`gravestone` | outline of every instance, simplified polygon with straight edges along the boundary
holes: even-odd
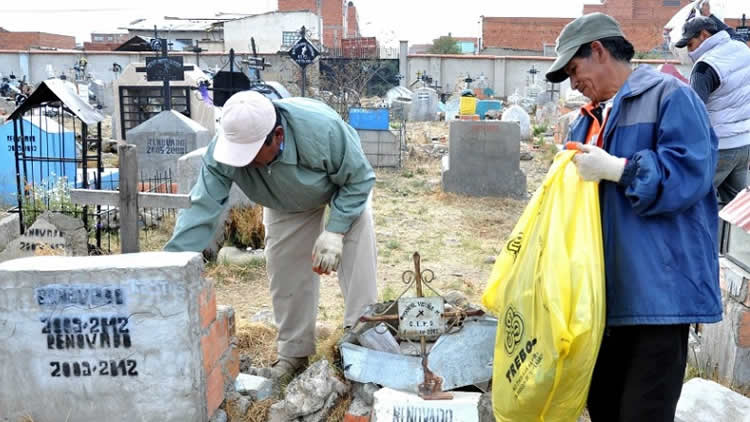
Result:
[[[370,130],[358,129],[357,132],[359,136],[362,149],[371,166],[376,168],[387,167],[396,168],[400,167],[401,162],[400,158],[401,152],[401,146],[400,139],[393,131],[387,130]]]
[[[170,170],[174,175],[177,171],[177,162],[180,157],[194,150],[208,145],[211,139],[209,132],[198,123],[173,110],[160,112],[154,117],[132,129],[127,132],[128,142],[136,145],[139,172],[147,177]]]
[[[75,421],[79,422],[122,421],[206,422],[223,400],[225,388],[233,384],[239,370],[239,356],[231,344],[234,333],[234,314],[230,308],[217,307],[213,286],[202,278],[203,261],[200,254],[156,252],[113,256],[81,257],[34,257],[0,263],[0,372],[3,378],[0,384],[0,420],[13,422],[26,418],[39,422]]]
[[[76,157],[76,149],[75,136],[72,131],[62,130],[58,122],[45,116],[35,116],[31,119],[25,118],[21,120],[23,127],[23,148],[27,157],[55,157],[72,159]],[[15,134],[13,120],[0,125],[0,139],[3,144],[0,148],[0,207],[12,205],[17,205],[17,188],[15,150],[15,136],[19,137],[19,148],[21,148],[21,133]],[[75,162],[63,163],[58,162],[52,163],[37,161],[27,163],[26,168],[27,181],[35,186],[45,184],[53,187],[59,177],[66,177],[69,183],[73,183],[76,173],[76,166]]]
[[[81,219],[53,212],[46,212],[37,218],[31,226],[21,235],[8,243],[4,250],[0,254],[0,262],[26,257],[34,256],[36,251],[43,247],[51,249],[54,254],[73,256],[88,256],[87,232]]]
[[[449,154],[443,158],[442,183],[444,191],[479,196],[511,197],[522,198],[526,196],[526,177],[520,169],[520,126],[514,122],[488,121],[452,121],[450,125]]]
[[[437,92],[431,88],[421,88],[414,91],[410,108],[409,107],[408,121],[433,121],[437,120],[438,105],[439,101]]]

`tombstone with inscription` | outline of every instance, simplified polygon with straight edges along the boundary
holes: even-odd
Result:
[[[0,263],[0,375],[0,421],[32,420],[36,422],[101,422],[159,421],[164,422],[206,422],[223,401],[225,388],[233,383],[239,371],[239,358],[232,342],[234,331],[234,315],[231,308],[217,307],[214,287],[202,278],[203,261],[200,254],[159,252],[95,257],[34,257]]]
[[[443,191],[479,196],[513,197],[522,198],[526,196],[526,177],[520,168],[520,126],[514,122],[494,121],[452,121],[450,125],[449,155],[443,157],[442,181]]]
[[[438,94],[434,89],[425,87],[416,90],[413,94],[408,116],[408,121],[433,121],[437,120],[438,102],[439,104]]]
[[[81,219],[58,213],[46,212],[36,218],[35,222],[21,235],[8,243],[4,250],[0,254],[0,262],[26,257],[34,256],[38,249],[47,248],[59,255],[76,256],[84,256],[88,254],[87,237],[87,232]]]
[[[180,157],[196,149],[207,146],[211,139],[209,132],[198,123],[173,110],[169,110],[160,113],[156,116],[127,132],[127,138],[129,142],[136,145],[139,172],[149,177],[159,172],[170,170],[175,175],[177,168],[177,162]]]
[[[63,131],[57,121],[45,116],[35,116],[22,119],[24,142],[24,146],[27,156],[42,157],[55,157],[73,159],[76,155],[75,134],[71,131]],[[17,187],[15,153],[16,144],[15,136],[21,137],[19,126],[17,135],[14,129],[14,121],[8,121],[0,126],[0,139],[4,143],[0,149],[0,207],[11,205],[17,205]],[[59,162],[52,163],[38,161],[27,163],[26,175],[28,182],[37,185],[46,184],[53,187],[57,180],[44,180],[47,174],[54,174],[57,178],[65,176],[70,183],[75,179],[76,171],[76,165],[73,161],[65,163]]]

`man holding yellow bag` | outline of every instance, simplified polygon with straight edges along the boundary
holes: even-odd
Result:
[[[711,323],[721,320],[722,308],[718,279],[717,205],[712,180],[717,162],[717,139],[702,101],[688,86],[645,65],[633,70],[630,61],[634,54],[633,46],[625,38],[617,22],[607,15],[596,13],[582,16],[566,26],[557,40],[557,58],[546,75],[549,81],[559,83],[570,77],[571,86],[603,107],[603,128],[595,143],[578,145],[580,153],[573,159],[583,180],[599,182],[599,187],[606,284],[607,326],[595,367],[588,399],[589,411],[593,422],[643,421],[673,421],[686,364],[689,323]],[[593,119],[584,113],[571,127],[569,140],[585,141]]]

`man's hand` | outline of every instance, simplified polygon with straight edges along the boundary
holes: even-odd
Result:
[[[575,155],[573,159],[581,178],[586,181],[591,181],[598,182],[601,180],[608,180],[617,183],[621,178],[627,159],[613,156],[597,146],[585,144],[581,144],[576,146],[580,152]]]
[[[317,239],[314,246],[312,256],[313,271],[319,274],[330,274],[331,271],[336,271],[338,267],[343,245],[343,234],[323,231]]]

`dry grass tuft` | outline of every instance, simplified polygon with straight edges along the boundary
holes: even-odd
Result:
[[[331,411],[325,421],[332,422],[343,422],[346,414],[353,400],[353,399],[350,393],[347,393],[337,404]]]
[[[227,401],[225,410],[229,418],[228,419],[233,422],[263,422],[267,421],[270,408],[274,403],[274,401],[270,399],[251,403],[244,416],[240,411],[237,401],[231,400]]]
[[[46,244],[40,244],[34,251],[34,256],[64,256],[65,252],[64,248],[52,248]]]
[[[236,332],[237,346],[241,355],[249,356],[252,361],[252,366],[257,367],[264,367],[269,366],[276,360],[276,344],[277,330],[264,324],[256,323],[247,323],[237,327]]]
[[[344,333],[343,328],[339,328],[327,337],[319,340],[316,347],[316,354],[310,357],[310,364],[325,359],[331,364],[340,360],[340,353],[337,345]]]
[[[259,205],[254,206],[236,207],[230,210],[229,217],[225,227],[225,234],[226,242],[241,249],[251,247],[254,249],[260,249],[264,247],[265,230],[263,224],[263,208]]]

